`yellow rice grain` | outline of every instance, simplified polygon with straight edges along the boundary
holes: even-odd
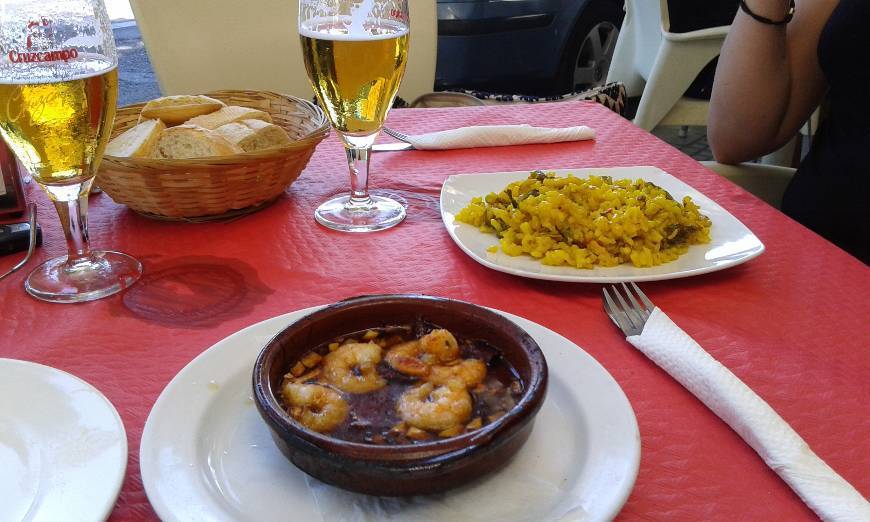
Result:
[[[564,265],[580,268],[591,268],[595,266],[614,266],[629,262],[638,267],[648,267],[672,261],[687,251],[690,245],[710,242],[711,221],[687,195],[682,202],[675,201],[664,189],[643,180],[612,180],[609,176],[569,177],[558,178],[551,172],[534,171],[526,180],[511,183],[502,191],[475,198],[455,216],[457,220],[474,226],[486,233],[493,233],[500,238],[499,247],[510,256],[529,255],[546,265]],[[490,252],[498,251],[491,247]]]

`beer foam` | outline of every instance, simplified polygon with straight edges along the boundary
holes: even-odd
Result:
[[[324,40],[357,41],[366,41],[396,38],[407,34],[409,30],[407,25],[401,22],[389,19],[381,19],[377,20],[367,19],[365,26],[362,21],[356,25],[351,16],[343,15],[344,16],[312,18],[302,23],[299,28],[299,34],[306,37]],[[378,32],[372,32],[370,28],[375,28]]]

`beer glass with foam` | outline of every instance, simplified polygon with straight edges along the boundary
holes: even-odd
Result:
[[[102,0],[2,0],[0,4],[0,122],[0,135],[54,204],[62,224],[68,249],[68,255],[48,260],[29,275],[25,283],[26,290],[35,297],[51,302],[77,302],[93,300],[116,293],[136,281],[141,273],[141,263],[124,253],[89,249],[87,218],[87,197],[112,128],[118,90],[117,59],[112,30]]]
[[[395,97],[405,70],[409,39],[409,25],[407,0],[300,0],[298,25],[303,55],[308,76],[317,98],[341,138],[345,148],[351,177],[351,193],[334,198],[320,205],[314,213],[318,223],[333,229],[352,232],[365,232],[385,229],[397,225],[405,218],[405,207],[395,200],[368,192],[370,150],[382,126]]]

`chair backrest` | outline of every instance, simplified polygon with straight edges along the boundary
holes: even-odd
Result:
[[[669,32],[671,24],[670,23],[670,15],[668,3],[668,0],[659,0],[659,16],[661,31],[664,32]],[[648,3],[654,4],[654,1]]]
[[[607,79],[607,82],[621,82],[626,84],[629,96],[639,96],[650,73],[662,41],[662,8],[658,0],[626,0],[625,5],[626,12],[617,42]],[[664,5],[666,0],[660,0]]]
[[[297,30],[298,0],[263,0],[247,3],[234,0],[130,0],[138,26],[162,90],[164,94],[199,93],[222,89],[271,90],[310,99],[313,94],[305,72]],[[409,58],[405,77],[398,95],[410,102],[418,96],[433,90],[437,49],[437,22],[435,0],[409,0],[411,27]]]
[[[781,208],[782,199],[786,189],[797,169],[773,165],[750,163],[744,163],[736,165],[727,165],[718,163],[714,161],[702,161],[703,165],[748,191],[776,208]]]

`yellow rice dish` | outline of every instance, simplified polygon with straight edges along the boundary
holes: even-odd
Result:
[[[710,242],[711,221],[687,195],[681,204],[662,188],[643,180],[612,180],[610,176],[569,177],[559,178],[552,172],[535,171],[525,180],[511,183],[502,191],[475,198],[455,216],[457,220],[498,236],[501,250],[512,256],[527,254],[547,265],[565,265],[578,268],[609,267],[629,262],[638,267],[648,267],[672,261],[687,251],[690,245]],[[497,252],[499,247],[493,246],[488,251]]]

